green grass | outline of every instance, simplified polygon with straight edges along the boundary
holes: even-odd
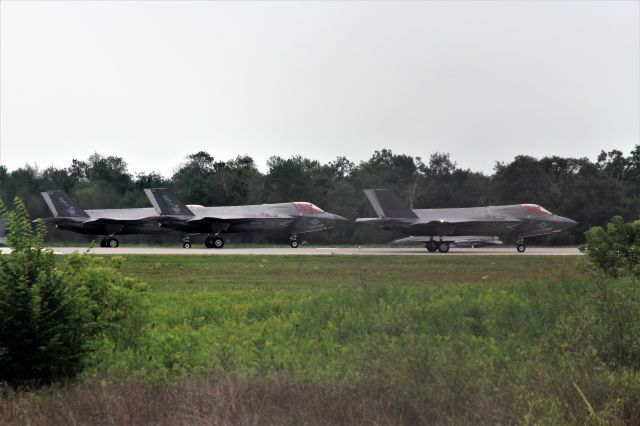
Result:
[[[565,280],[584,278],[584,274],[578,269],[580,256],[356,256],[279,256],[239,255],[209,256],[179,255],[129,255],[119,270],[124,274],[148,282],[153,292],[162,291],[253,289],[289,290],[349,287],[360,285],[365,282],[369,285],[416,286],[473,283],[493,284],[546,279]]]

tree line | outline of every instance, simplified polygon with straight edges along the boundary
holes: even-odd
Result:
[[[376,150],[370,158],[357,164],[342,156],[326,164],[297,155],[289,158],[274,156],[268,160],[266,174],[259,171],[252,157],[244,155],[228,161],[218,161],[209,152],[201,151],[187,156],[170,178],[157,173],[132,173],[123,157],[94,154],[85,160],[73,159],[67,168],[50,167],[42,169],[27,165],[12,171],[0,165],[0,196],[7,203],[17,196],[23,200],[34,218],[51,216],[39,192],[50,189],[65,189],[84,209],[150,207],[142,189],[152,187],[170,187],[185,203],[215,206],[296,201],[310,201],[324,209],[351,218],[376,216],[361,190],[368,188],[392,188],[413,208],[436,208],[482,206],[536,202],[554,213],[577,220],[579,225],[567,232],[547,237],[539,241],[552,244],[574,244],[583,242],[583,232],[593,226],[602,226],[613,216],[618,215],[630,221],[640,216],[640,144],[631,151],[626,154],[620,150],[602,151],[594,162],[587,158],[544,157],[540,159],[525,155],[516,156],[511,162],[496,162],[491,175],[460,168],[448,153],[435,152],[426,158],[394,153],[388,149]],[[349,223],[330,232],[310,234],[307,239],[325,243],[369,243],[390,241],[394,236],[384,231]],[[88,241],[89,237],[54,230],[46,237],[51,241]],[[235,241],[275,241],[284,237],[279,235],[243,235]],[[174,236],[130,236],[128,241],[172,241],[178,238]]]

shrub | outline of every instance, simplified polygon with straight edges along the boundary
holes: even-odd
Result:
[[[122,276],[100,260],[84,255],[72,255],[57,262],[53,252],[42,247],[46,229],[43,223],[37,222],[34,232],[24,202],[15,198],[15,210],[9,211],[0,200],[0,215],[6,219],[8,232],[8,246],[12,248],[12,253],[0,255],[0,365],[0,380],[15,386],[42,384],[74,376],[81,371],[92,344],[98,339],[108,338],[119,344],[130,344],[134,336],[143,327],[145,317],[144,286],[135,281]]]
[[[593,296],[573,319],[577,324],[570,325],[570,329],[583,336],[583,341],[597,351],[599,358],[611,368],[628,367],[640,370],[640,345],[637,338],[640,334],[640,320],[637,315],[640,305],[640,220],[626,224],[621,217],[615,216],[605,228],[597,227],[592,228],[585,233],[587,243],[580,248],[586,255],[588,268],[592,273],[596,288]]]
[[[580,249],[587,257],[590,262],[607,275],[614,276],[633,274],[640,277],[640,219],[627,224],[620,216],[614,216],[605,229],[601,227],[594,227],[585,232],[586,242]]]

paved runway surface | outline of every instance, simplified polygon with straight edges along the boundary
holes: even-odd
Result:
[[[372,248],[344,247],[335,248],[331,247],[312,247],[308,248],[302,247],[295,249],[287,247],[277,248],[230,248],[216,249],[194,248],[189,249],[179,248],[147,248],[122,246],[118,248],[93,248],[89,253],[98,254],[175,254],[208,255],[326,255],[421,255],[429,256],[470,255],[579,255],[580,253],[577,248],[559,248],[529,247],[524,254],[517,253],[515,247],[493,247],[470,249],[472,248],[452,248],[448,254],[428,253],[424,248],[418,247],[414,248],[398,247]],[[55,247],[54,251],[61,254],[86,251],[87,247]],[[2,252],[8,251],[3,247]]]

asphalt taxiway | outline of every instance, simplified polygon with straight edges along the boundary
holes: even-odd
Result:
[[[405,247],[320,247],[300,247],[295,249],[287,247],[277,248],[229,248],[217,249],[195,248],[186,249],[178,247],[174,248],[148,247],[132,247],[122,246],[118,248],[102,248],[96,247],[89,249],[85,247],[53,247],[54,252],[58,254],[66,254],[75,252],[110,255],[124,254],[169,255],[183,254],[190,255],[421,255],[426,256],[491,255],[515,255],[519,256],[536,255],[580,255],[579,249],[572,247],[528,247],[525,253],[517,253],[515,247],[457,248],[453,248],[446,254],[428,252],[422,247],[409,248]],[[5,248],[1,248],[3,254],[9,251]]]

